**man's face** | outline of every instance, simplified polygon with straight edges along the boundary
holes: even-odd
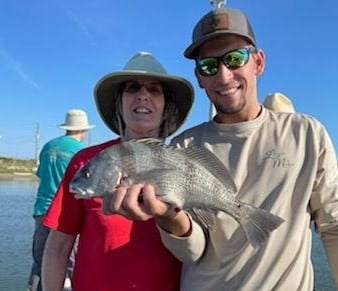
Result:
[[[213,75],[207,76],[204,75],[195,68],[195,73],[199,83],[200,87],[205,89],[209,98],[215,105],[217,112],[216,121],[224,123],[230,123],[248,120],[255,118],[259,112],[260,106],[257,98],[256,77],[261,74],[264,68],[264,53],[260,50],[254,50],[253,46],[248,43],[244,38],[238,36],[231,35],[227,36],[221,36],[207,41],[199,48],[197,60],[209,57],[219,57],[238,49],[248,48],[249,50],[247,61],[244,65],[237,68],[228,68],[221,60]],[[228,63],[229,67],[235,61],[237,50],[234,54],[226,55],[225,60],[233,60]]]

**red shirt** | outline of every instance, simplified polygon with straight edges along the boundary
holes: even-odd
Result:
[[[163,245],[154,220],[143,221],[131,221],[119,215],[104,216],[101,209],[102,200],[98,198],[86,199],[76,199],[69,189],[69,183],[76,171],[80,168],[92,157],[100,151],[107,147],[120,142],[119,139],[102,144],[86,148],[75,155],[68,166],[57,192],[44,220],[44,224],[50,228],[69,234],[75,235],[79,233],[80,237],[73,276],[73,287],[75,291],[125,291],[129,290],[146,291],[178,291],[179,287],[181,264]]]

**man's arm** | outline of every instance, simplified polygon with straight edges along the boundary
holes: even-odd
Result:
[[[324,248],[325,248],[329,266],[337,287],[338,287],[338,172],[337,161],[334,147],[330,138],[325,129],[323,127],[320,132],[320,136],[319,141],[320,149],[318,161],[318,168],[316,178],[314,185],[314,192],[312,196],[310,204],[313,211],[313,215],[315,222],[316,230],[320,233]]]
[[[328,259],[328,263],[330,267],[333,277],[336,283],[336,287],[338,288],[338,227],[337,225],[334,229],[321,233],[321,237],[326,253]]]

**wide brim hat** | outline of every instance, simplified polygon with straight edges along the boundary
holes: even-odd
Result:
[[[216,8],[204,15],[198,22],[194,28],[192,38],[192,42],[184,52],[184,56],[189,59],[195,59],[197,52],[198,48],[206,41],[223,35],[235,35],[240,36],[248,40],[252,45],[256,46],[256,41],[254,33],[251,25],[247,17],[242,11],[222,6],[223,7]]]
[[[90,125],[88,121],[88,118],[86,112],[80,109],[71,109],[66,112],[65,118],[65,122],[64,123],[59,125],[59,128],[69,131],[80,131],[87,130],[91,129],[95,127],[95,125]]]
[[[187,117],[192,106],[194,98],[194,91],[190,82],[181,77],[173,75],[169,75],[161,64],[148,52],[139,52],[130,59],[122,71],[113,72],[101,78],[94,87],[94,95],[97,109],[102,119],[108,127],[115,133],[120,135],[118,121],[116,114],[118,91],[123,83],[130,80],[141,77],[156,78],[166,89],[170,91],[172,100],[176,103],[178,111],[176,126],[172,130],[168,132],[168,136],[174,133],[183,123]]]
[[[294,113],[295,111],[294,107],[291,100],[286,96],[283,94],[279,92],[275,92],[275,93],[268,94],[263,102],[263,105],[267,108],[273,111],[278,112],[289,112]]]

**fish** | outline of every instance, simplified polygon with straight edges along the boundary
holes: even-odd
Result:
[[[154,138],[142,138],[144,139],[124,141],[106,148],[92,158],[81,168],[75,174],[70,183],[70,191],[79,199],[87,199],[95,197],[102,197],[113,190],[116,186],[122,183],[132,184],[137,183],[149,183],[155,185],[156,196],[163,201],[173,206],[186,211],[203,227],[212,231],[214,229],[217,213],[221,211],[229,215],[237,221],[244,231],[249,242],[255,249],[267,240],[271,232],[277,228],[284,222],[282,218],[268,211],[243,202],[236,198],[237,188],[233,178],[223,163],[210,151],[201,147],[177,148],[166,144],[162,141]]]

